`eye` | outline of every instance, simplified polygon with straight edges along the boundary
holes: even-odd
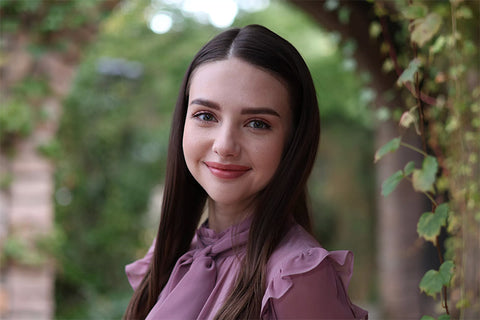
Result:
[[[193,117],[199,119],[199,120],[207,122],[216,121],[216,119],[213,114],[212,114],[208,112],[201,112],[193,115]]]
[[[247,123],[247,127],[249,127],[255,129],[270,129],[271,126],[265,122],[260,120],[253,120]]]

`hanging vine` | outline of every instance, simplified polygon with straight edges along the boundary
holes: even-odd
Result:
[[[478,277],[478,273],[471,269],[468,252],[480,249],[469,246],[468,239],[477,237],[480,226],[480,205],[478,155],[480,148],[480,105],[479,101],[480,91],[479,79],[477,34],[468,27],[475,13],[471,8],[475,3],[458,0],[447,2],[409,1],[396,1],[397,12],[393,12],[381,1],[376,1],[375,6],[379,22],[372,23],[371,30],[379,30],[386,44],[389,57],[385,65],[396,72],[398,76],[397,85],[406,88],[409,95],[405,100],[411,106],[406,106],[398,122],[401,127],[407,128],[413,125],[421,140],[421,149],[402,141],[402,136],[394,138],[379,149],[375,155],[375,163],[387,154],[395,151],[401,147],[408,148],[423,155],[422,168],[416,168],[412,160],[382,183],[382,196],[389,196],[403,179],[409,181],[416,192],[424,194],[431,204],[431,211],[421,214],[417,226],[418,235],[435,246],[440,264],[438,270],[433,269],[426,272],[419,285],[421,291],[434,298],[440,296],[444,313],[437,318],[443,320],[478,313],[478,288],[469,283],[468,279]],[[407,27],[410,49],[401,53],[397,52],[386,23],[386,16]],[[441,233],[445,228],[449,238],[445,241],[446,251],[442,250]],[[459,294],[454,299],[449,293],[450,286]],[[433,316],[423,316],[421,320],[433,320]],[[403,61],[406,67],[402,70]]]

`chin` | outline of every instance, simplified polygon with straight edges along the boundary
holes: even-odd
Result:
[[[252,197],[229,196],[226,195],[226,192],[221,192],[217,193],[208,193],[209,195],[210,200],[214,202],[214,203],[222,206],[239,207],[244,207],[242,206],[248,207],[252,200]]]

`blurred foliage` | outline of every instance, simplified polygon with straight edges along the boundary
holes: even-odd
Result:
[[[41,126],[44,118],[48,113],[43,105],[45,98],[52,94],[49,82],[49,74],[43,70],[39,61],[44,55],[54,52],[60,52],[71,61],[76,59],[75,55],[80,53],[82,43],[86,42],[99,20],[109,13],[109,9],[116,4],[118,0],[99,1],[95,0],[69,1],[53,0],[0,0],[0,42],[2,47],[0,51],[0,68],[6,68],[15,75],[3,78],[0,96],[2,107],[0,111],[0,146],[5,152],[14,153],[14,145],[21,138],[29,135],[37,126]],[[22,48],[23,43],[27,43],[26,52],[21,52],[21,57],[11,53]],[[25,70],[29,71],[26,75],[22,74]],[[20,64],[13,68],[11,64]]]
[[[65,240],[65,235],[61,229],[56,228],[48,233],[38,233],[33,236],[27,237],[18,231],[11,232],[4,241],[0,257],[0,265],[2,268],[9,264],[14,264],[29,267],[38,267],[50,263],[50,264],[55,263],[55,258],[61,254],[61,245]]]
[[[396,137],[378,150],[375,157],[376,161],[401,147],[409,148],[421,154],[424,158],[421,168],[416,168],[412,161],[408,162],[403,170],[397,171],[382,184],[382,194],[386,196],[394,190],[401,180],[405,179],[411,182],[414,190],[425,195],[431,201],[431,211],[421,214],[417,227],[418,235],[436,247],[440,264],[437,271],[433,269],[426,272],[419,285],[421,291],[435,298],[440,295],[444,314],[437,319],[449,319],[459,315],[469,318],[480,315],[478,270],[472,270],[469,265],[478,263],[479,244],[470,242],[478,240],[480,229],[479,155],[480,151],[480,102],[479,18],[479,3],[475,1],[451,0],[453,1],[396,1],[394,11],[382,1],[375,1],[375,9],[380,22],[373,22],[370,28],[373,38],[383,34],[384,46],[391,56],[384,65],[386,71],[395,68],[399,76],[397,84],[403,88],[405,104],[398,119],[400,127],[407,128],[413,125],[422,142],[421,149],[403,142],[401,137]],[[389,37],[385,29],[386,16],[399,25],[393,38]],[[441,241],[442,230],[446,230],[449,238],[445,243],[447,248],[444,254]],[[449,296],[447,288],[452,287],[454,293]]]
[[[2,101],[2,108],[0,108],[0,146],[8,150],[11,148],[15,141],[30,134],[36,123],[41,120],[41,102],[44,96],[49,93],[49,89],[45,80],[40,77],[31,75],[20,82],[13,86],[8,97],[0,97]]]
[[[81,27],[98,17],[96,16],[106,14],[101,10],[93,10],[98,8],[98,4],[102,5],[101,1],[92,0],[74,1],[48,0],[30,0],[26,1],[10,0],[2,0],[0,3],[0,11],[2,18],[0,21],[0,27],[3,32],[13,34],[19,31],[28,31],[38,36],[37,43],[45,43],[53,33],[59,31],[63,32]],[[30,27],[35,26],[35,29]]]
[[[163,179],[171,114],[185,70],[193,56],[203,44],[220,31],[209,25],[202,25],[182,16],[181,25],[165,34],[159,35],[152,32],[144,18],[150,9],[148,1],[124,2],[102,25],[98,40],[89,50],[78,70],[73,88],[65,103],[58,139],[59,147],[51,146],[57,160],[56,216],[67,237],[63,247],[56,287],[57,318],[120,318],[132,293],[124,274],[124,265],[144,255],[152,239],[159,212],[154,212],[154,219],[147,214],[152,191]],[[264,24],[291,41],[305,57],[312,71],[318,90],[323,123],[327,138],[330,127],[332,141],[322,149],[316,175],[311,182],[314,207],[318,213],[317,229],[324,245],[356,242],[342,229],[353,228],[344,222],[353,216],[357,217],[362,234],[370,239],[361,245],[372,243],[369,200],[373,194],[362,183],[371,183],[371,163],[366,163],[372,148],[368,122],[367,99],[361,99],[362,84],[344,65],[336,44],[303,14],[281,3],[273,3],[267,10],[254,13],[240,12],[234,24],[240,26],[251,23]],[[350,156],[356,156],[360,161],[340,178],[341,166],[331,169],[326,167],[337,162],[338,157],[351,160]],[[369,272],[373,257],[364,253],[364,271]],[[341,194],[356,196],[351,202],[343,201]],[[338,191],[339,198],[329,199],[332,191]],[[342,151],[348,149],[350,153],[347,157]],[[352,165],[349,161],[342,163],[348,167]],[[336,130],[339,123],[344,126]]]
[[[12,142],[16,136],[24,136],[29,134],[32,129],[32,119],[31,108],[22,101],[11,101],[4,101],[2,108],[0,108],[0,144],[2,147],[6,147],[8,143]]]

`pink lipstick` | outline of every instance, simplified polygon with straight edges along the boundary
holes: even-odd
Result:
[[[211,172],[214,175],[219,178],[226,179],[234,179],[239,177],[243,175],[248,172],[252,168],[245,166],[229,164],[223,164],[215,162],[204,162]]]

